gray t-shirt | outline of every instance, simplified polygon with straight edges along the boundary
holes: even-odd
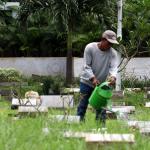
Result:
[[[86,84],[92,87],[93,87],[92,82],[91,83],[90,79],[95,76],[100,82],[104,82],[106,79],[108,75],[114,76],[116,77],[118,69],[117,67],[118,65],[118,59],[116,50],[115,50],[112,48],[106,51],[103,51],[98,48],[98,42],[95,42],[88,44],[85,49],[84,54],[84,64],[80,78],[80,80],[81,82]]]

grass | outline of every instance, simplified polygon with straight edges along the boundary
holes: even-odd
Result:
[[[36,118],[32,118],[28,116],[17,120],[13,120],[13,115],[17,113],[15,110],[10,110],[10,102],[2,100],[0,100],[0,150],[30,150],[28,149],[35,150],[84,150],[89,149],[83,139],[67,139],[63,137],[64,131],[74,131],[91,132],[92,130],[100,127],[100,125],[95,122],[95,114],[90,110],[87,111],[86,118],[86,122],[78,124],[68,124],[65,122],[57,122],[49,119],[51,114],[63,114],[63,110],[55,110],[53,109],[49,110],[48,116],[37,116]],[[128,127],[124,120],[107,120],[106,126],[108,133],[133,133],[135,136],[135,144],[131,145],[127,144],[113,144],[104,146],[104,145],[97,147],[95,145],[95,149],[118,150],[148,150],[150,149],[150,137],[141,135],[138,130],[134,130]],[[138,94],[126,95],[125,100],[133,104],[135,101],[136,110],[135,114],[129,116],[134,119],[141,120],[150,120],[150,109],[144,108],[142,104],[142,100],[143,94],[139,92]],[[49,133],[47,134],[43,132],[43,128],[48,128]],[[70,112],[74,115],[76,112],[76,108]]]

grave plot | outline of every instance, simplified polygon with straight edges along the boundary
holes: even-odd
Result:
[[[123,90],[121,91],[113,91],[112,101],[112,105],[115,106],[116,105],[120,105],[124,106],[125,104],[125,102],[123,98],[124,98],[124,91]]]
[[[148,135],[149,137],[150,133],[150,127],[145,127],[147,128],[141,128],[139,129],[140,133],[144,135]]]
[[[127,92],[134,93],[132,92],[138,93],[136,92],[141,92],[141,88],[125,88],[125,91]]]
[[[39,98],[41,98],[41,106],[45,106],[49,108],[66,108],[70,107],[68,108],[73,108],[74,104],[74,102],[73,95],[43,95]]]
[[[146,102],[145,105],[146,108],[150,108],[150,102]]]
[[[12,106],[36,106],[38,103],[36,98],[32,98],[26,99],[28,98],[23,99],[13,98],[12,101]]]
[[[79,93],[80,92],[80,88],[65,88],[63,91],[63,93],[70,93],[68,94]]]
[[[54,116],[50,116],[50,118],[55,120],[58,121],[64,121],[68,123],[79,123],[80,121],[80,117],[79,116],[67,115],[52,115]]]
[[[147,91],[144,95],[145,100],[146,99],[150,99],[150,91]]]
[[[65,138],[77,138],[81,139],[80,138],[84,139],[87,144],[93,144],[97,143],[101,144],[100,143],[104,144],[113,143],[133,143],[135,142],[135,138],[133,134],[110,134],[104,133],[106,134],[98,133],[82,132],[74,132],[68,131],[70,132],[65,132],[64,135]]]
[[[88,143],[133,143],[135,142],[135,138],[133,134],[89,134],[85,136],[85,141]]]
[[[139,129],[140,128],[150,128],[150,121],[127,121],[128,126],[131,127]]]
[[[19,106],[18,110],[18,114],[22,115],[26,115],[26,114],[30,115],[43,114],[47,114],[48,112],[48,108],[43,106],[38,106],[40,107],[34,106],[36,107],[30,106]]]
[[[111,110],[112,111],[107,111],[107,118],[112,119],[127,119],[128,118],[128,114],[130,114],[134,112],[135,112],[135,106],[113,106]]]

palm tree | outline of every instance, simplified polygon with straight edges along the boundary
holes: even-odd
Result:
[[[43,10],[48,9],[50,14],[46,14],[53,17],[53,21],[57,24],[57,30],[58,28],[60,32],[66,32],[67,34],[67,56],[66,75],[66,80],[68,85],[72,83],[73,71],[72,49],[72,39],[74,31],[75,28],[80,25],[81,19],[91,14],[96,14],[99,18],[100,21],[105,20],[107,24],[112,16],[108,18],[107,15],[106,16],[100,16],[99,14],[105,13],[105,14],[109,13],[106,11],[102,12],[102,10],[107,8],[103,7],[107,5],[106,4],[110,5],[110,0],[105,1],[105,2],[101,0],[21,0],[21,5],[19,18],[21,22],[26,25],[26,21],[29,15],[32,13],[38,12],[39,10]]]

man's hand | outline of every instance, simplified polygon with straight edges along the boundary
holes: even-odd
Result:
[[[99,84],[100,84],[99,80],[96,79],[96,77],[94,77],[89,80],[91,80],[93,85],[95,86]]]
[[[108,82],[110,82],[110,85],[114,85],[116,81],[116,77],[112,76],[111,75],[108,79]]]

